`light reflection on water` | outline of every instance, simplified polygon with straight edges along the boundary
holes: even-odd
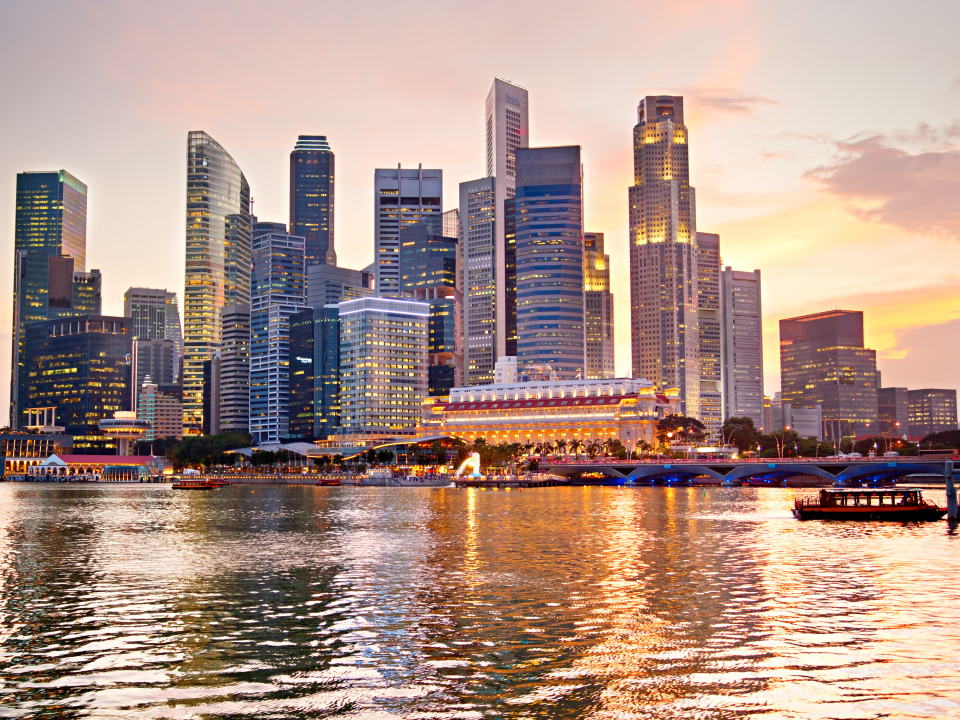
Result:
[[[918,525],[797,522],[789,516],[793,495],[814,492],[760,488],[557,488],[520,491],[366,488],[228,488],[212,493],[176,493],[164,487],[5,485],[0,490],[0,717],[240,718],[339,717],[480,718],[801,717],[805,718],[960,717],[960,541],[943,522]]]

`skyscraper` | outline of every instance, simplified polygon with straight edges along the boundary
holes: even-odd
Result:
[[[523,148],[516,151],[517,186],[516,195],[517,351],[519,371],[529,365],[551,365],[562,381],[582,377],[585,370],[584,258],[581,154],[579,146],[545,148]]]
[[[463,345],[464,383],[470,386],[493,382],[496,346],[496,273],[497,214],[495,208],[496,180],[492,177],[461,183],[459,187],[459,205],[462,228],[462,244],[460,252],[462,266],[463,324],[464,341]]]
[[[180,318],[176,293],[164,289],[142,288],[129,288],[124,295],[124,316],[133,319],[133,381],[131,385],[133,407],[138,407],[138,395],[142,391],[146,375],[150,375],[153,382],[160,388],[159,392],[169,392],[171,385],[178,383],[183,344]]]
[[[249,305],[241,303],[230,303],[221,310],[222,339],[221,343],[220,388],[220,403],[219,422],[221,432],[236,432],[245,433],[249,432],[250,384],[250,328],[251,314]]]
[[[721,430],[724,419],[722,393],[723,389],[721,323],[720,272],[720,239],[718,234],[697,232],[695,236],[697,260],[697,302],[698,308],[700,420],[704,424],[709,435],[716,440],[721,440]]]
[[[697,322],[697,305],[695,191],[689,184],[688,137],[684,120],[682,96],[645,97],[638,106],[638,123],[634,129],[634,184],[629,190],[632,361],[633,377],[649,379],[659,389],[680,388],[684,415],[696,418],[699,414],[699,336]]]
[[[726,266],[720,276],[723,400],[723,417],[751,417],[756,428],[764,427],[764,398],[761,287],[761,277],[759,269],[752,272],[738,271]]]
[[[934,433],[948,431],[954,431],[958,430],[957,413],[957,393],[955,389],[919,389],[921,390],[907,390],[909,434],[917,436],[923,436]]]
[[[370,272],[363,270],[356,270],[328,265],[313,265],[306,268],[306,286],[307,306],[317,308],[355,298],[372,296],[374,292],[374,279]]]
[[[374,205],[375,225],[376,292],[379,297],[397,297],[400,291],[399,272],[399,237],[401,228],[442,212],[442,170],[424,170],[421,165],[418,169],[404,170],[398,165],[396,169],[375,169]]]
[[[507,328],[509,308],[507,294],[508,285],[501,280],[505,277],[505,266],[507,262],[505,224],[500,220],[506,201],[514,198],[517,185],[517,150],[529,147],[528,92],[525,88],[496,77],[488,94],[485,105],[486,157],[486,175],[494,181],[494,216],[498,221],[493,229],[495,234],[493,253],[494,265],[492,274],[495,279],[495,339],[494,358],[512,354],[507,347]],[[465,207],[461,201],[461,211]],[[492,362],[490,372],[492,380]]]
[[[290,317],[290,382],[289,437],[306,440],[326,438],[336,432],[340,425],[340,350],[339,309],[338,305],[315,308],[308,307]]]
[[[858,311],[834,310],[798,317],[779,320],[782,399],[796,407],[810,407],[821,405],[826,439],[833,440],[878,430],[878,411],[876,354],[874,350],[864,348],[863,313]]]
[[[304,307],[304,238],[287,234],[285,225],[279,223],[259,222],[253,226],[253,268],[251,314],[250,373],[250,433],[257,443],[278,443],[288,434],[289,374],[289,318]]]
[[[183,385],[184,391],[184,432],[196,432],[196,427],[202,424],[203,363],[219,350],[221,339],[221,310],[227,303],[250,303],[251,226],[249,186],[238,165],[222,146],[205,132],[193,131],[188,134],[187,155],[187,191]]]
[[[22,395],[25,380],[22,356],[27,325],[70,314],[99,313],[99,297],[100,284],[99,273],[85,274],[87,197],[87,186],[65,170],[46,172],[24,172],[17,175],[16,190],[14,276],[14,292],[12,334],[10,412],[11,427],[17,429],[26,409]],[[86,297],[92,293],[96,294],[95,298]]]
[[[291,235],[305,237],[306,267],[321,264],[335,266],[337,260],[334,242],[334,177],[335,157],[325,136],[300,135],[290,158],[290,216],[289,231]]]
[[[604,251],[604,233],[584,232],[585,265],[585,317],[586,347],[585,351],[586,379],[603,379],[615,377],[614,362],[614,322],[613,299],[610,283],[610,258]]]

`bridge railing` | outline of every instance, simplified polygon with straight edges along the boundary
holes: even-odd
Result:
[[[810,457],[742,458],[732,459],[720,457],[686,458],[682,459],[652,458],[622,460],[614,458],[577,459],[573,458],[539,458],[531,455],[531,459],[537,459],[541,465],[576,465],[591,466],[616,464],[637,465],[689,464],[697,465],[708,464],[736,464],[799,463],[817,464],[826,462],[843,463],[883,463],[892,462],[934,464],[943,463],[943,458],[927,458],[911,456],[889,457],[876,456],[872,457]]]

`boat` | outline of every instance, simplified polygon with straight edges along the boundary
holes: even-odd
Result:
[[[397,486],[402,487],[448,487],[452,485],[452,478],[449,474],[427,473],[422,475],[409,474],[404,477],[400,477],[395,479]]]
[[[232,485],[231,482],[221,478],[210,478],[205,481],[217,488]]]
[[[798,519],[919,521],[938,520],[945,516],[947,509],[922,498],[921,490],[914,488],[863,488],[859,489],[822,489],[816,498],[796,499],[793,511],[794,516]]]
[[[205,479],[180,479],[172,484],[172,489],[183,490],[209,490],[218,489],[219,485],[213,483]]]
[[[326,476],[321,476],[316,483],[317,486],[340,486],[342,483],[340,477]]]

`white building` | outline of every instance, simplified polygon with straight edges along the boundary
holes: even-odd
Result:
[[[342,432],[348,434],[383,434],[412,432],[420,419],[422,402],[428,393],[428,341],[430,304],[383,298],[361,298],[339,304],[340,333],[341,421]]]
[[[497,359],[494,372],[494,383],[498,385],[516,383],[518,378],[517,356],[505,356]]]
[[[761,271],[745,272],[726,267],[721,274],[721,304],[723,387],[723,417],[751,417],[757,429],[764,425],[763,357],[762,348],[761,287]]]

